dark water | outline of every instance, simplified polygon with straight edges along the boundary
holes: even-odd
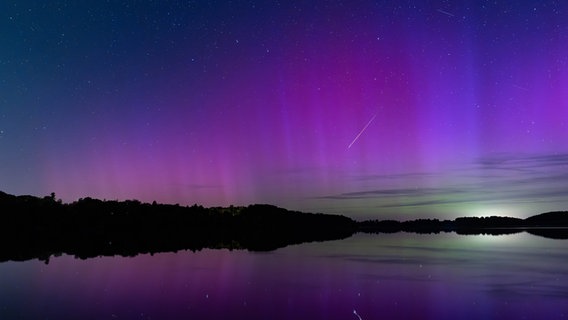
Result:
[[[568,241],[539,238],[525,233],[505,236],[459,236],[454,234],[426,235],[400,233],[388,235],[357,235],[345,240],[295,245],[267,253],[253,253],[245,251],[209,250],[137,256],[133,258],[113,257],[79,260],[66,256],[52,258],[48,265],[38,261],[0,263],[0,319],[352,319],[568,319]]]

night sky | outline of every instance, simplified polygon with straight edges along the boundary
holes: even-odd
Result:
[[[89,1],[17,1],[0,2],[0,190],[10,193],[43,196],[53,192],[66,203],[87,196],[105,199],[133,199],[190,205],[219,206],[268,203],[296,210],[343,214],[356,218],[450,218],[469,215],[507,215],[523,217],[546,211],[568,209],[568,1]]]

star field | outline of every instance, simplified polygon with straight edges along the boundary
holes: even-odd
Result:
[[[501,214],[523,217],[540,212],[568,208],[568,5],[555,1],[523,1],[511,3],[488,1],[309,1],[49,1],[3,1],[0,10],[0,190],[16,194],[46,195],[53,191],[65,201],[90,197],[218,206],[269,203],[292,209],[345,214],[356,218],[379,217],[391,218],[442,217]]]

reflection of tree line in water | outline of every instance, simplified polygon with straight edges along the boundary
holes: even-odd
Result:
[[[270,205],[252,205],[247,207],[207,208],[195,205],[190,207],[152,203],[142,203],[136,200],[118,201],[105,201],[87,198],[65,205],[53,195],[42,198],[30,196],[15,196],[0,192],[0,209],[3,214],[0,226],[0,262],[12,260],[19,261],[38,258],[47,262],[50,256],[64,254],[74,255],[79,258],[120,255],[129,256],[146,253],[171,252],[181,250],[198,250],[209,248],[247,249],[253,251],[267,251],[293,244],[307,242],[333,240],[346,238],[357,232],[380,233],[407,232],[426,233],[455,232],[459,234],[508,234],[526,231],[536,235],[557,239],[568,239],[568,212],[547,213],[526,219],[503,217],[473,218],[460,218],[453,220],[441,220],[424,219],[402,222],[390,220],[357,222],[345,216],[325,214],[313,214],[290,211]],[[565,227],[565,229],[549,227]]]
[[[444,232],[454,232],[461,235],[506,235],[527,232],[534,235],[554,239],[568,239],[568,212],[549,212],[523,219],[508,217],[493,216],[489,217],[464,217],[453,220],[421,219],[401,222],[392,220],[370,220],[357,223],[359,232],[374,233],[387,233],[406,232],[430,234]]]

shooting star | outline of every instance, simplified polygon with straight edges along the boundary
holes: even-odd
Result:
[[[437,9],[437,11],[450,17],[454,17],[455,15],[449,12],[445,11],[441,9]]]
[[[350,149],[351,147],[358,139],[372,122],[376,117],[377,116],[376,113],[362,129],[349,145],[347,149]]]
[[[515,84],[512,85],[512,86],[524,91],[528,91],[530,90],[525,87],[520,86]]]
[[[353,313],[354,315],[358,317],[359,320],[363,320],[359,314],[357,313],[355,309],[354,308]]]

